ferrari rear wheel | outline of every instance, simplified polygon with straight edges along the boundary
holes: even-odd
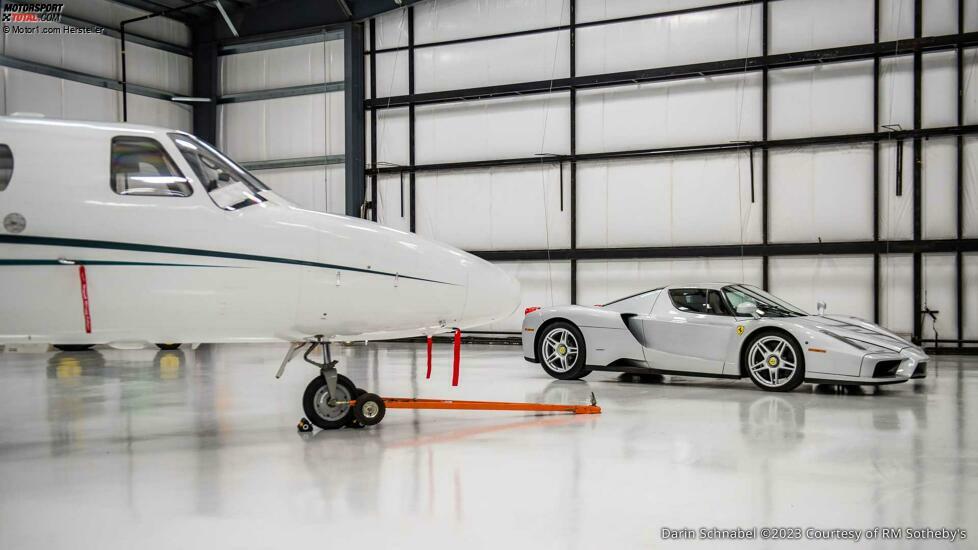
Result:
[[[763,331],[756,336],[748,346],[744,359],[747,372],[751,379],[757,386],[766,391],[783,392],[791,391],[804,381],[804,359],[800,347],[794,339],[784,333],[775,331]]]
[[[579,329],[571,323],[563,322],[557,322],[546,327],[537,344],[537,353],[544,370],[554,378],[562,380],[570,380],[582,378],[588,375],[591,371],[586,368],[586,356],[585,341]]]

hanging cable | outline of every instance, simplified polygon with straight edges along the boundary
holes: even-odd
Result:
[[[541,157],[540,174],[540,179],[544,212],[545,238],[547,258],[548,286],[551,306],[555,304],[554,294],[553,271],[551,251],[549,207],[547,197],[546,170],[543,166],[543,160]],[[545,155],[547,129],[549,118],[550,103],[553,99],[553,87],[556,76],[556,68],[558,56],[560,49],[560,32],[556,32],[555,36],[550,78],[547,95],[544,105],[544,114],[540,148],[538,154]],[[565,2],[561,2],[559,21],[563,21]],[[563,170],[562,163],[559,169]]]

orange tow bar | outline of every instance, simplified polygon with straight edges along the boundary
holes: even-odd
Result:
[[[414,398],[383,397],[384,405],[389,409],[429,409],[452,410],[484,410],[507,411],[558,412],[569,412],[575,414],[601,414],[601,409],[594,401],[592,395],[592,404],[586,405],[543,404],[531,403],[483,401],[422,399]]]

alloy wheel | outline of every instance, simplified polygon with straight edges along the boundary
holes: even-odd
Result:
[[[799,361],[794,348],[785,338],[775,335],[762,337],[753,343],[748,353],[748,365],[751,374],[755,381],[764,386],[772,388],[779,388],[789,383],[794,375],[798,366]]]
[[[578,349],[579,344],[573,333],[569,330],[565,328],[555,328],[546,335],[543,341],[542,350],[542,358],[549,369],[560,373],[567,372],[575,366],[579,354]]]

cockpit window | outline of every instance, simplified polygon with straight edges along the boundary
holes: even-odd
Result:
[[[260,194],[268,189],[263,183],[208,144],[188,134],[170,133],[169,135],[192,168],[212,200],[219,207],[226,210],[234,210],[261,203],[267,200]]]
[[[731,285],[723,288],[724,294],[731,306],[735,311],[741,303],[752,303],[756,305],[758,314],[764,317],[784,317],[807,316],[806,312],[759,288],[749,285]]]
[[[13,157],[10,147],[4,144],[0,144],[0,191],[4,191],[9,184],[12,176],[14,164]]]
[[[116,194],[125,195],[179,197],[189,197],[193,192],[190,183],[182,174],[160,143],[151,138],[128,136],[114,137],[111,144],[111,164],[110,169],[111,185]]]

